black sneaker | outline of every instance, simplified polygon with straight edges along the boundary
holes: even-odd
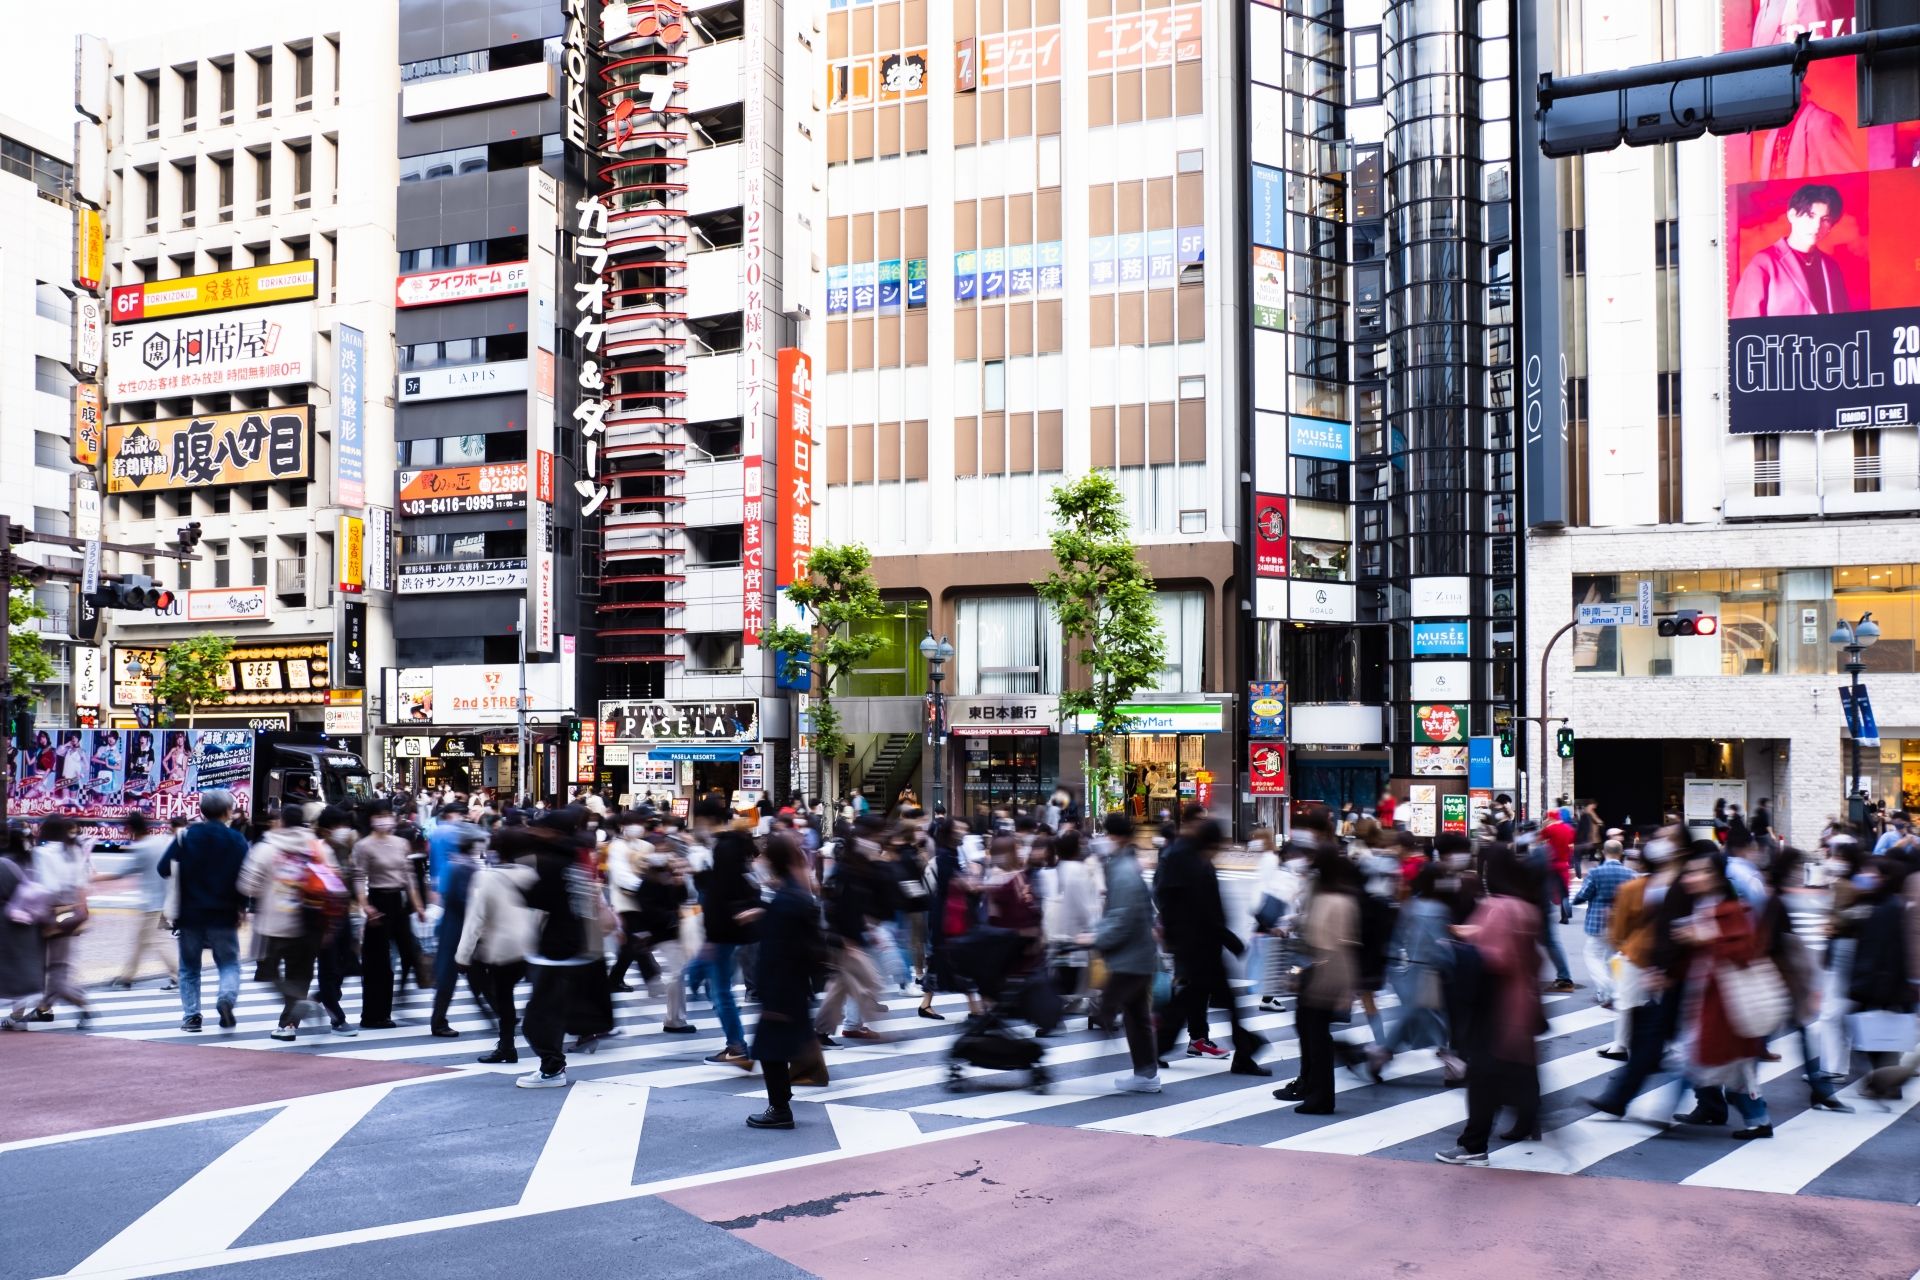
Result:
[[[203,1028],[202,1015],[194,1014],[183,1018],[180,1028],[183,1032],[200,1033]]]
[[[217,1005],[220,1028],[231,1029],[237,1026],[237,1020],[235,1016],[233,1002],[229,1000],[220,1000]]]
[[[764,1111],[748,1116],[746,1122],[748,1126],[758,1129],[768,1129],[791,1130],[796,1127],[791,1109],[769,1107]]]
[[[689,1023],[675,1026],[662,1026],[662,1032],[670,1034],[696,1034],[697,1028]]]
[[[446,1023],[434,1023],[430,1029],[430,1034],[437,1038],[458,1038],[459,1032]]]
[[[844,1047],[841,1043],[834,1040],[828,1035],[824,1034],[818,1034],[817,1040],[821,1048],[826,1049],[836,1049]]]

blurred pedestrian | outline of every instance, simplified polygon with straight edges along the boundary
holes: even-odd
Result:
[[[1903,891],[1909,873],[1906,864],[1889,857],[1875,857],[1854,880],[1860,906],[1869,908],[1857,934],[1857,944],[1849,976],[1848,999],[1862,1020],[1903,1022],[1903,1031],[1911,1032],[1916,1005],[1913,979],[1920,974],[1913,952],[1915,942],[1911,905]],[[1898,1098],[1901,1089],[1887,1087],[1905,1049],[1890,1050],[1875,1039],[1866,1052],[1874,1074],[1862,1087],[1863,1095],[1879,1099]]]
[[[1115,1079],[1114,1087],[1122,1092],[1156,1093],[1160,1091],[1151,1009],[1152,985],[1159,968],[1155,942],[1153,903],[1137,861],[1137,851],[1129,839],[1114,843],[1106,863],[1105,909],[1095,931],[1080,935],[1079,941],[1097,948],[1108,974],[1101,993],[1098,1022],[1109,1031],[1123,1018],[1133,1074]],[[1114,817],[1130,829],[1131,824],[1120,814],[1109,815],[1108,833],[1126,837],[1131,831],[1115,832]]]
[[[733,992],[736,958],[741,947],[755,941],[755,922],[763,913],[759,888],[752,878],[752,865],[758,853],[747,833],[735,827],[715,830],[730,819],[725,805],[708,797],[694,804],[695,840],[712,848],[709,866],[695,871],[695,886],[699,893],[704,940],[697,960],[691,967],[690,982],[697,987],[703,981],[727,1042],[705,1061],[730,1065],[751,1071],[745,1036]]]
[[[25,1014],[42,993],[45,983],[45,955],[41,930],[48,902],[31,875],[33,857],[25,823],[15,819],[7,825],[6,852],[0,859],[0,911],[0,1003],[10,1010],[0,1025],[6,1031],[24,1031],[29,1028]]]
[[[320,949],[317,961],[317,1000],[329,1016],[332,1033],[350,1038],[358,1034],[341,1004],[346,976],[360,971],[359,956],[367,914],[366,877],[353,852],[361,834],[347,811],[329,805],[316,820],[317,831],[325,841],[348,896],[346,922]]]
[[[1229,1054],[1211,1039],[1208,1012],[1212,1006],[1224,1007],[1231,1023],[1232,1074],[1271,1076],[1271,1069],[1256,1061],[1255,1054],[1266,1041],[1241,1025],[1237,999],[1228,983],[1223,952],[1244,956],[1245,944],[1228,929],[1214,861],[1225,839],[1219,826],[1197,807],[1178,837],[1161,856],[1153,886],[1165,942],[1175,961],[1173,1005],[1157,1033],[1160,1056],[1170,1051],[1184,1022],[1189,1035],[1188,1057],[1224,1058]]]
[[[1539,989],[1541,919],[1539,889],[1531,872],[1506,846],[1496,846],[1485,862],[1488,894],[1466,926],[1453,926],[1453,931],[1472,951],[1479,978],[1472,999],[1473,1011],[1466,1038],[1468,1119],[1455,1148],[1435,1155],[1443,1163],[1486,1166],[1489,1140],[1499,1111],[1505,1106],[1516,1112],[1513,1128],[1499,1136],[1506,1142],[1538,1138],[1539,1090],[1536,1037],[1547,1029]]]
[[[1737,1033],[1728,1011],[1729,995],[1723,971],[1729,966],[1743,967],[1766,956],[1765,941],[1755,933],[1747,912],[1726,875],[1724,855],[1716,852],[1689,854],[1680,880],[1691,901],[1691,911],[1671,925],[1675,943],[1687,949],[1686,995],[1681,1008],[1679,1028],[1684,1060],[1684,1084],[1693,1086],[1696,1099],[1692,1112],[1674,1115],[1675,1123],[1713,1126],[1726,1123],[1729,1102],[1740,1111],[1748,1126],[1733,1133],[1736,1141],[1772,1137],[1772,1127],[1757,1076],[1757,1062],[1765,1041]]]
[[[1808,948],[1796,932],[1793,913],[1785,906],[1784,893],[1803,877],[1802,854],[1787,846],[1774,853],[1766,871],[1770,890],[1757,926],[1767,941],[1769,958],[1775,963],[1789,991],[1792,1011],[1786,1028],[1798,1032],[1803,1056],[1802,1073],[1809,1086],[1813,1108],[1849,1114],[1854,1108],[1838,1098],[1836,1084],[1822,1072],[1810,1031],[1818,994],[1818,968]]]
[[[812,971],[823,944],[818,928],[819,910],[806,884],[806,856],[797,841],[782,832],[769,837],[765,858],[775,890],[760,920],[755,978],[761,1009],[750,1054],[759,1062],[767,1086],[768,1108],[747,1118],[748,1126],[761,1129],[794,1129],[795,1123],[791,1107],[794,1063],[816,1057],[819,1051],[808,1015],[812,988]],[[808,1078],[825,1083],[824,1066]]]
[[[399,951],[402,975],[420,969],[419,945],[408,917],[426,921],[425,905],[413,864],[411,843],[397,832],[397,821],[391,813],[377,808],[371,820],[372,833],[355,843],[356,860],[367,881],[367,916],[361,958],[363,996],[360,1020],[361,1029],[389,1029],[397,1025],[392,1016],[394,1001],[394,949]]]
[[[576,1010],[596,1011],[609,1000],[604,959],[594,921],[600,906],[597,884],[572,836],[577,822],[569,809],[546,812],[532,822],[507,852],[530,859],[536,878],[524,895],[527,907],[544,914],[534,946],[525,956],[533,979],[523,1025],[524,1038],[540,1058],[539,1069],[516,1079],[518,1088],[551,1088],[567,1086],[565,1040],[570,1024],[588,1043],[596,1036],[580,1024]]]
[[[211,949],[218,974],[216,1005],[221,1028],[234,1029],[240,978],[238,926],[247,903],[237,884],[249,851],[245,837],[227,823],[233,812],[233,796],[222,788],[201,793],[199,804],[204,821],[191,825],[176,838],[156,869],[161,877],[178,876],[179,919],[175,922],[179,949],[180,995],[183,1014],[182,1031],[197,1032],[202,1029],[200,990],[204,954]]]
[[[469,886],[467,908],[455,954],[455,963],[468,967],[470,977],[489,993],[488,1003],[496,1022],[496,1048],[476,1060],[484,1064],[517,1063],[515,986],[527,973],[526,957],[538,944],[538,923],[525,898],[538,882],[537,855],[524,826],[498,828],[484,864],[476,870]]]
[[[1616,995],[1611,966],[1614,949],[1610,936],[1610,922],[1617,893],[1622,886],[1634,878],[1633,872],[1624,865],[1622,845],[1614,839],[1602,844],[1602,863],[1585,877],[1574,903],[1588,903],[1583,922],[1585,938],[1584,958],[1595,1003],[1612,1009]]]
[[[823,1047],[837,1047],[831,1034],[845,1012],[844,1038],[878,1042],[886,1037],[867,1024],[884,1019],[888,1011],[880,999],[879,969],[869,935],[875,923],[892,917],[897,903],[897,882],[891,870],[875,860],[880,848],[874,839],[880,832],[880,821],[870,814],[856,821],[856,835],[845,843],[824,885],[826,940],[833,970],[814,1022],[814,1031]]]
[[[72,1005],[78,1010],[78,1029],[85,1029],[91,1021],[91,1006],[86,994],[77,979],[73,955],[74,941],[89,920],[88,889],[93,874],[91,859],[92,837],[82,833],[77,823],[65,817],[50,817],[41,824],[40,842],[34,851],[31,875],[51,899],[51,913],[41,932],[45,954],[44,992],[29,1019],[42,1022],[54,1021],[53,1006],[58,1000]]]
[[[277,824],[250,852],[239,878],[239,889],[256,902],[256,926],[266,941],[263,962],[284,1002],[271,1038],[283,1041],[295,1041],[298,1026],[319,1008],[307,998],[319,949],[344,919],[346,892],[321,842],[315,839],[300,806],[282,805]]]
[[[1310,1115],[1333,1114],[1335,1100],[1333,1023],[1351,1020],[1358,971],[1361,921],[1358,897],[1365,891],[1356,867],[1331,845],[1317,845],[1312,858],[1312,875],[1302,913],[1304,918],[1300,934],[1307,962],[1294,1016],[1301,1057],[1300,1077],[1273,1092],[1282,1101],[1299,1101],[1296,1113]]]
[[[159,862],[173,842],[173,830],[155,831],[146,815],[137,809],[126,814],[127,850],[132,860],[129,872],[139,877],[138,906],[141,916],[134,930],[132,945],[126,963],[111,985],[130,989],[138,978],[140,967],[149,949],[157,953],[167,969],[168,980],[163,989],[172,990],[177,988],[178,954],[171,937],[171,924],[163,919],[166,886],[158,873]]]

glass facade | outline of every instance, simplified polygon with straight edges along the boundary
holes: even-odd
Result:
[[[1573,591],[1575,603],[1636,602],[1643,579],[1651,581],[1656,615],[1689,608],[1719,619],[1715,635],[1660,637],[1656,626],[1576,628],[1572,634],[1575,673],[1582,676],[1678,676],[1839,675],[1846,662],[1844,651],[1827,640],[1839,620],[1855,621],[1868,611],[1881,629],[1881,640],[1862,651],[1866,673],[1910,673],[1916,670],[1916,638],[1920,636],[1920,564],[1891,564],[1825,568],[1658,571],[1574,576]]]
[[[1387,590],[1362,591],[1361,616],[1406,618],[1420,597],[1419,578],[1467,579],[1469,589],[1454,620],[1470,623],[1472,733],[1491,733],[1517,695],[1513,666],[1517,531],[1514,486],[1513,247],[1511,239],[1511,59],[1506,0],[1395,0],[1385,8],[1380,35],[1385,116],[1380,174],[1384,237],[1384,352],[1360,361],[1382,374],[1385,429],[1370,434],[1362,421],[1359,486],[1365,499],[1384,505],[1384,516],[1362,514],[1362,527],[1385,538],[1384,554],[1362,543],[1362,575],[1385,570]],[[1411,626],[1394,627],[1395,773],[1407,773],[1414,683]]]

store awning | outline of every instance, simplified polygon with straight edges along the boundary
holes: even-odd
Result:
[[[739,746],[672,745],[654,747],[647,752],[647,760],[659,761],[738,762],[748,748]]]

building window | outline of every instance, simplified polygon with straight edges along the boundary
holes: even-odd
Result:
[[[212,557],[213,573],[213,588],[224,589],[232,585],[230,575],[231,563],[228,556],[229,543],[223,540],[218,541],[209,541],[205,544],[207,552]]]
[[[157,137],[160,114],[160,94],[158,73],[137,77],[144,90],[146,111],[145,122],[148,138]]]
[[[1036,597],[967,598],[956,601],[956,693],[962,695],[1005,693],[1057,694],[1060,690],[1062,642],[1059,624],[1051,609]]]
[[[1881,492],[1881,432],[1877,428],[1853,431],[1853,491],[1857,493]]]
[[[310,110],[313,87],[313,53],[311,46],[294,51],[294,59],[296,111]]]
[[[293,156],[295,209],[309,208],[312,182],[312,149],[310,145],[299,145],[290,147]]]
[[[1381,98],[1380,55],[1380,30],[1376,27],[1354,30],[1351,34],[1352,59],[1351,70],[1351,106],[1362,106],[1377,103]]]
[[[194,227],[197,208],[197,166],[190,163],[177,166],[181,187],[180,209],[183,227]]]
[[[255,165],[255,198],[259,206],[258,212],[265,214],[272,195],[272,163],[271,150],[253,153]]]
[[[256,73],[256,103],[258,114],[263,116],[270,114],[273,95],[273,66],[271,52],[253,57]]]
[[[427,181],[454,177],[476,172],[484,172],[488,169],[489,147],[481,145],[402,158],[399,162],[401,183]]]
[[[858,634],[876,636],[881,646],[868,658],[857,665],[841,693],[856,696],[915,696],[928,689],[925,661],[917,649],[922,637],[928,633],[928,603],[924,601],[886,602],[882,616],[862,622],[856,629]]]
[[[1757,497],[1780,496],[1782,491],[1781,450],[1781,437],[1776,434],[1761,434],[1752,437],[1752,448],[1753,494]]]
[[[198,94],[198,78],[197,69],[187,69],[180,72],[182,92],[182,131],[194,131],[197,126]]]
[[[1202,692],[1204,675],[1205,623],[1204,593],[1196,591],[1156,591],[1156,606],[1164,647],[1164,659],[1157,692]]]
[[[235,74],[232,60],[217,65],[219,84],[219,110],[222,124],[230,123],[235,104]]]

